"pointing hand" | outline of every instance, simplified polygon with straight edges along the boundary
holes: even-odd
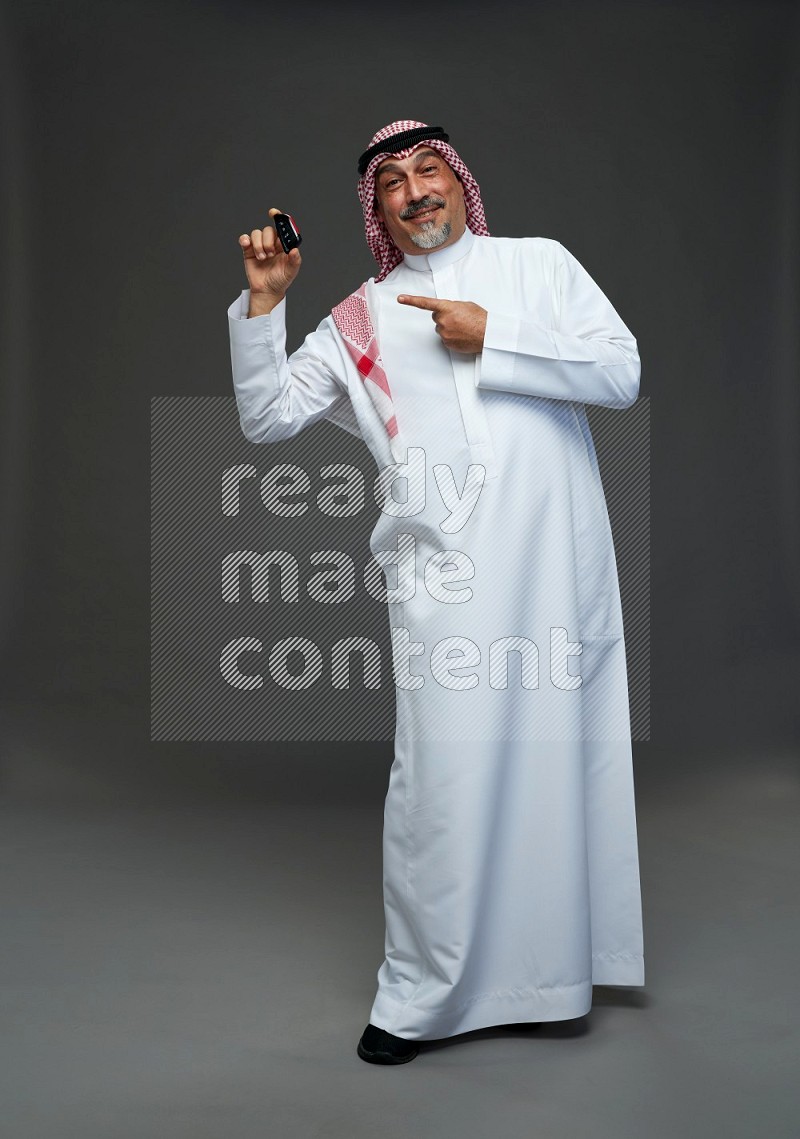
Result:
[[[411,295],[399,295],[397,299],[399,303],[430,311],[434,321],[437,332],[446,348],[461,353],[476,354],[482,351],[486,328],[487,310],[472,302],[455,301]]]

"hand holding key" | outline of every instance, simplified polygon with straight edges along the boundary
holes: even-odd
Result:
[[[262,229],[255,229],[249,234],[242,234],[239,238],[239,244],[242,249],[245,269],[250,290],[250,306],[248,317],[262,315],[271,311],[283,300],[289,287],[299,272],[302,259],[298,248],[291,249],[289,253],[285,253],[274,227],[270,224]],[[269,210],[270,219],[283,212],[274,207]]]

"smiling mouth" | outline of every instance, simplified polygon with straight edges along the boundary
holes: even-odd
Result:
[[[436,206],[427,209],[419,213],[414,215],[409,219],[413,222],[422,222],[432,219],[433,215],[442,207]]]

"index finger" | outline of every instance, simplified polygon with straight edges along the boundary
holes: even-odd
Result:
[[[434,312],[450,302],[437,298],[401,294],[396,298],[399,303]]]

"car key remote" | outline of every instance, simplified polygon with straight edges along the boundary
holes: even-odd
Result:
[[[286,213],[273,214],[273,220],[278,237],[285,253],[289,253],[293,249],[297,247],[303,240],[296,222],[290,214]]]

